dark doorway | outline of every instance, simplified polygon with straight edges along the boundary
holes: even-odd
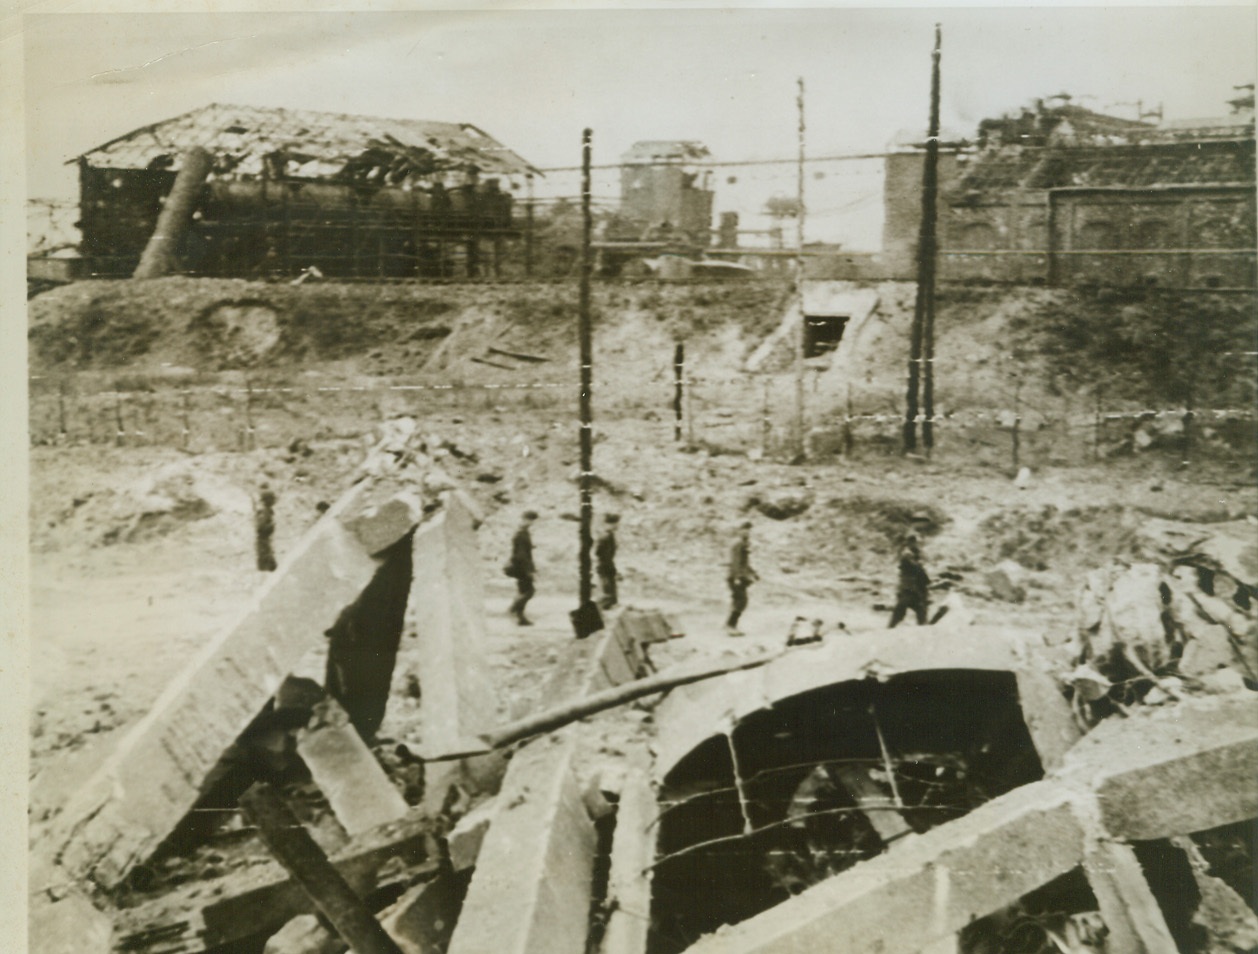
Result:
[[[838,346],[850,316],[819,316],[805,315],[805,333],[804,354],[805,358],[814,358],[834,351]]]

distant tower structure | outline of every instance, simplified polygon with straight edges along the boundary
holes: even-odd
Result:
[[[644,240],[665,240],[672,238],[703,247],[709,246],[714,197],[711,187],[712,172],[699,164],[711,157],[708,149],[701,143],[693,141],[641,141],[633,145],[621,158],[621,218],[641,230],[638,237]]]

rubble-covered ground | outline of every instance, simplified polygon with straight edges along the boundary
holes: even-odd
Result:
[[[982,622],[1039,630],[1065,663],[1079,661],[1080,595],[1102,598],[1125,565],[1167,563],[1166,533],[1150,535],[1149,525],[1229,525],[1232,535],[1258,532],[1258,492],[1244,458],[1214,448],[1184,467],[1177,455],[1156,449],[1102,460],[1040,461],[1016,482],[1003,454],[968,453],[943,430],[934,459],[906,458],[877,445],[798,463],[709,440],[673,440],[671,342],[679,327],[691,327],[691,359],[708,379],[739,381],[739,364],[779,321],[784,297],[778,288],[598,288],[595,512],[618,512],[622,603],[669,611],[688,638],[663,650],[678,658],[724,648],[725,564],[734,526],[752,520],[752,561],[760,574],[743,627],[751,645],[779,646],[796,614],[852,630],[885,626],[895,597],[897,548],[909,531],[921,537],[935,605]],[[265,578],[254,566],[253,501],[264,480],[277,492],[275,551],[282,555],[341,491],[371,443],[380,416],[413,414],[429,454],[472,495],[487,517],[479,535],[495,674],[509,715],[541,708],[545,681],[571,636],[568,614],[576,602],[578,523],[576,381],[539,401],[501,400],[467,390],[428,404],[391,397],[387,408],[371,389],[343,396],[336,428],[322,428],[281,403],[257,408],[258,434],[284,438],[249,451],[126,442],[123,447],[71,439],[32,447],[32,825],[37,832],[200,645],[231,618],[242,597]],[[576,351],[572,286],[371,291],[378,310],[360,314],[352,294],[332,288],[247,286],[228,296],[220,284],[171,279],[136,289],[124,283],[92,283],[55,290],[32,301],[32,362],[36,373],[167,376],[242,369],[355,383],[416,370],[469,383],[507,381],[525,372],[480,363],[488,346],[550,357],[538,376],[570,378]],[[501,571],[521,511],[542,513],[533,533],[540,568],[533,630],[518,629],[505,615],[514,585]],[[869,339],[867,383],[897,391],[905,314],[902,299]],[[976,369],[998,363],[1000,338],[990,316],[958,347]],[[756,389],[735,387],[736,403],[703,406],[708,422],[754,413]],[[398,700],[386,729],[404,735],[407,702]],[[165,333],[160,322],[185,323],[201,337]],[[139,309],[140,293],[155,296],[152,309]],[[1084,647],[1098,666],[1105,647]]]

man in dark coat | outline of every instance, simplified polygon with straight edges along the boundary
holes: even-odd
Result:
[[[925,625],[927,617],[929,578],[923,566],[922,559],[916,535],[909,533],[899,553],[899,580],[897,590],[897,601],[890,622],[890,628],[897,626],[905,617],[907,610],[912,609],[919,625]]]
[[[727,622],[727,633],[732,636],[744,635],[737,628],[740,617],[748,602],[747,592],[751,584],[760,578],[751,566],[749,553],[751,522],[744,522],[739,529],[738,535],[731,549],[727,579],[732,599],[732,606]]]
[[[278,568],[272,542],[275,529],[274,509],[277,501],[276,495],[267,482],[261,485],[259,496],[254,502],[256,565],[259,571],[271,572]]]
[[[533,547],[530,531],[531,524],[539,517],[535,511],[529,510],[522,515],[522,521],[513,538],[511,559],[504,571],[516,580],[518,593],[517,597],[510,607],[510,611],[516,618],[519,625],[528,626],[533,624],[524,614],[525,607],[535,593],[534,578],[536,572],[533,560]]]
[[[600,605],[603,609],[610,609],[616,606],[618,601],[617,588],[617,572],[615,562],[617,544],[615,530],[620,518],[616,513],[606,514],[604,529],[596,543],[595,552],[597,570],[602,594]]]

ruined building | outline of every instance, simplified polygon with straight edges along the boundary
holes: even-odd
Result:
[[[634,144],[621,158],[621,217],[642,232],[638,238],[659,240],[673,238],[704,247],[709,244],[714,195],[711,185],[711,171],[697,164],[711,157],[704,144],[692,141],[643,141]]]
[[[313,266],[327,276],[361,277],[477,275],[500,264],[505,243],[520,234],[512,219],[512,190],[538,171],[473,124],[387,119],[308,111],[214,104],[131,132],[79,156],[81,252],[86,272],[104,276],[129,276],[135,271],[172,187],[191,150],[208,152],[208,168],[193,198],[191,218],[175,242],[175,269],[203,275],[241,277],[296,274]]]
[[[1017,115],[982,121],[975,146],[944,146],[939,155],[939,274],[943,280],[970,280],[1062,285],[1132,285],[1174,288],[1253,288],[1255,284],[1255,137],[1252,107],[1238,101],[1229,117],[1157,124],[1102,115],[1059,97],[1057,106],[1041,101]],[[921,209],[922,151],[895,151],[886,158],[884,249],[890,269],[912,275]]]

